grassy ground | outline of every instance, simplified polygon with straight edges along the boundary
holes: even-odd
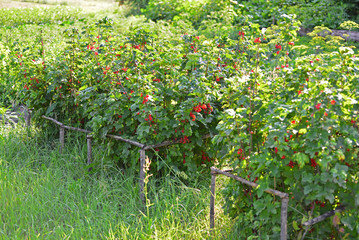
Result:
[[[94,173],[89,174],[85,163],[86,155],[81,136],[67,146],[65,153],[60,155],[57,148],[57,142],[49,141],[40,136],[41,132],[35,129],[27,130],[21,127],[11,129],[3,127],[0,134],[0,239],[217,239],[228,238],[227,234],[230,230],[231,220],[223,214],[221,209],[223,198],[218,194],[216,223],[219,227],[215,234],[210,235],[209,228],[209,179],[201,180],[186,186],[176,176],[168,176],[161,179],[150,178],[148,183],[149,195],[147,207],[143,206],[140,202],[138,194],[137,173],[118,169],[112,164],[105,161],[103,151],[98,149],[95,153],[95,160],[98,164]]]

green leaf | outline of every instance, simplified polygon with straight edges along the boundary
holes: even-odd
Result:
[[[298,227],[298,223],[295,221],[294,220],[292,224],[294,229],[295,230],[297,231],[301,228]]]
[[[304,187],[304,194],[306,195],[311,192],[312,192],[313,189],[312,189],[311,185],[308,185]]]
[[[305,154],[301,152],[297,153],[293,155],[293,159],[297,162],[300,168],[301,168],[307,163],[309,163],[309,157]]]
[[[303,128],[299,130],[299,134],[303,134],[307,133],[307,129]]]
[[[57,104],[58,103],[52,103],[47,109],[46,114],[44,115],[48,115],[50,113],[56,108]]]

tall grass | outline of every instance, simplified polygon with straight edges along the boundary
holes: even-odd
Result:
[[[137,174],[118,169],[115,165],[104,159],[104,152],[98,147],[94,154],[94,158],[97,164],[93,173],[87,171],[85,146],[81,145],[81,136],[67,145],[65,153],[60,155],[57,148],[57,143],[39,136],[40,132],[35,129],[27,130],[20,127],[13,129],[3,128],[0,133],[0,239],[221,239],[230,231],[231,220],[221,213],[220,208],[222,199],[218,197],[217,210],[217,224],[223,229],[214,233],[210,234],[209,227],[209,181],[200,181],[189,186],[184,185],[178,177],[169,175],[161,179],[150,178],[148,183],[149,201],[146,207],[142,205],[139,199]]]

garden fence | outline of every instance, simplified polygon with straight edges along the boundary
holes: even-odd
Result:
[[[140,148],[140,162],[139,185],[139,195],[142,202],[145,203],[145,195],[144,191],[145,183],[145,172],[146,150],[169,146],[176,144],[181,143],[181,139],[169,140],[158,144],[148,145],[132,140],[123,138],[116,135],[107,134],[106,137],[125,142]],[[215,213],[214,209],[215,201],[215,191],[216,175],[224,175],[253,188],[257,188],[258,184],[255,183],[230,173],[233,170],[221,170],[211,166],[211,186],[210,209],[210,228],[213,229],[215,224]],[[89,166],[92,162],[92,131],[87,130],[75,127],[68,126],[52,118],[43,115],[42,117],[54,123],[59,126],[59,139],[60,143],[59,152],[62,153],[65,145],[65,129],[86,133],[87,147],[87,163]],[[272,189],[266,189],[265,192],[281,198],[281,227],[280,240],[287,240],[287,220],[289,197],[287,193]],[[347,207],[342,206],[307,221],[302,224],[306,229],[306,233],[310,226],[322,221],[329,217],[335,215],[335,213],[344,211]],[[28,111],[28,116],[25,120],[26,125],[30,127],[30,120],[31,118],[30,111]],[[208,134],[202,137],[204,139],[209,138],[211,134]],[[91,166],[88,171],[91,171]]]

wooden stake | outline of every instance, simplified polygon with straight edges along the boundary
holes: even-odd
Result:
[[[250,186],[254,188],[258,187],[258,184],[255,183],[229,173],[226,171],[221,170],[214,168],[216,167],[211,167],[211,172],[212,176],[211,183],[211,189],[210,210],[210,227],[213,228],[214,226],[214,210],[215,188],[215,175],[220,174],[221,174],[236,180],[242,183],[243,184]],[[287,218],[288,206],[289,198],[287,193],[284,193],[277,190],[271,189],[266,189],[265,192],[266,192],[273,195],[281,197],[282,200],[281,205],[281,230],[280,239],[283,240],[287,240]]]
[[[64,143],[65,129],[62,125],[60,128],[60,150],[59,148],[60,155],[63,151],[64,147]]]
[[[141,201],[145,204],[145,198],[144,191],[145,181],[144,183],[145,175],[145,168],[144,170],[145,164],[145,160],[146,154],[145,156],[145,151],[146,150],[142,149],[140,151],[140,176],[139,176],[140,196]]]
[[[86,135],[87,141],[87,163],[89,166],[92,162],[92,136],[90,135]],[[87,170],[90,171],[92,170],[92,167],[91,167]]]
[[[211,172],[211,189],[210,206],[210,227],[211,229],[214,228],[215,224],[215,208],[214,210],[215,204],[215,188],[216,178],[216,174],[215,172]]]
[[[289,200],[288,196],[282,198],[281,209],[281,235],[280,239],[283,240],[287,240],[287,220],[288,204]]]

